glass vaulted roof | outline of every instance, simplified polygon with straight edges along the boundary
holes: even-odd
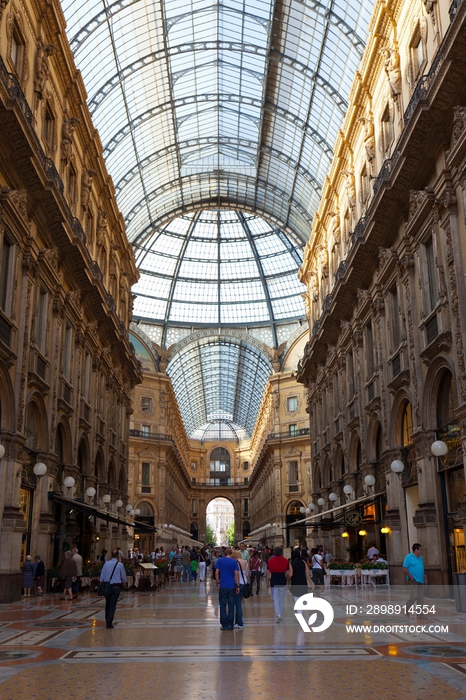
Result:
[[[270,361],[252,344],[238,339],[226,336],[217,336],[192,341],[183,347],[170,362],[167,368],[167,372],[171,378],[186,429],[190,437],[203,440],[217,439],[226,440],[236,440],[249,437],[252,433],[267,381],[272,369]]]
[[[88,92],[88,104],[102,140],[107,165],[115,183],[119,206],[125,216],[129,240],[142,243],[157,225],[201,205],[234,206],[273,217],[284,229],[290,228],[306,242],[323,183],[332,158],[332,147],[346,109],[348,92],[362,55],[373,1],[357,2],[351,0],[164,0],[63,0],[68,36]]]
[[[133,314],[136,318],[169,324],[202,325],[249,325],[282,322],[288,319],[295,319],[304,315],[302,295],[306,288],[297,280],[297,271],[302,263],[302,245],[298,239],[284,233],[277,227],[254,215],[230,210],[205,210],[177,218],[154,231],[144,244],[135,245],[136,262],[142,276],[133,289],[136,295]]]

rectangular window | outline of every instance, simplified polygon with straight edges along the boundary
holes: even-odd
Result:
[[[396,285],[390,292],[391,306],[392,330],[393,347],[392,350],[395,351],[399,347],[401,340],[401,322],[399,304],[398,293]]]
[[[76,198],[76,173],[72,165],[70,164],[68,172],[68,182],[67,187],[69,196],[72,202],[74,202]]]
[[[296,461],[290,461],[289,463],[288,461],[289,473],[289,483],[290,485],[294,485],[298,484],[299,480],[299,475],[298,462]]]
[[[12,248],[11,244],[4,238],[3,240],[0,265],[0,308],[4,311],[6,311],[7,306],[8,288],[10,265],[11,250]]]
[[[372,324],[370,321],[366,326],[366,348],[367,366],[368,378],[372,377],[374,373],[375,369],[375,351],[373,337],[373,333]]]
[[[335,416],[339,414],[340,410],[340,406],[339,385],[339,381],[338,372],[334,372],[333,383],[334,406],[334,410]]]
[[[294,412],[298,410],[298,401],[297,397],[288,397],[287,400],[287,410],[290,412]]]
[[[195,516],[197,515],[198,511],[197,499],[192,499],[192,515]]]
[[[23,63],[24,51],[24,42],[22,38],[18,26],[14,21],[11,37],[10,56],[11,61],[15,67],[17,73],[21,76]]]
[[[86,219],[86,235],[89,242],[93,242],[94,228],[94,221],[91,212],[87,212]]]
[[[435,308],[438,298],[438,290],[436,270],[436,265],[435,254],[432,237],[425,244],[426,259],[428,282],[428,301],[430,305],[429,311],[431,311]]]
[[[386,155],[393,141],[394,137],[394,133],[392,117],[389,105],[387,105],[383,113],[381,121],[382,140],[383,144],[383,150]]]
[[[348,393],[349,391],[348,398],[350,401],[353,397],[355,392],[354,373],[354,362],[353,353],[351,350],[347,355],[347,377]]]
[[[70,381],[71,365],[71,359],[72,337],[72,326],[66,326],[64,333],[64,342],[62,356],[62,371],[66,379]]]
[[[326,389],[322,389],[322,413],[323,425],[323,429],[325,429],[328,424],[328,420],[327,401],[327,393]]]
[[[144,412],[151,412],[152,410],[152,399],[149,397],[142,397],[141,400],[141,411]]]
[[[412,40],[411,45],[411,62],[413,71],[413,75],[414,79],[417,79],[424,61],[423,44],[419,29],[418,27]]]
[[[48,295],[42,288],[39,293],[39,298],[37,320],[37,325],[36,340],[39,351],[43,354],[45,354],[46,335],[47,311],[47,307]]]
[[[289,425],[289,435],[291,436],[295,436],[299,433],[298,432],[297,424],[293,424]]]
[[[244,462],[243,463],[243,470],[246,471],[249,469],[249,463],[250,462],[246,461]]]
[[[368,167],[364,166],[361,172],[360,179],[360,184],[361,202],[365,203],[369,196],[369,180],[367,168]]]
[[[248,516],[249,514],[249,499],[245,498],[244,500],[243,498],[243,514],[244,516]]]
[[[90,376],[91,358],[90,353],[86,352],[85,355],[84,362],[83,385],[82,393],[87,402],[89,401],[90,391]]]
[[[54,121],[55,121],[53,113],[49,105],[47,105],[45,109],[44,122],[44,138],[50,148],[53,146],[54,126]]]
[[[150,435],[151,430],[149,425],[142,425],[141,428],[141,432],[144,438],[145,437],[149,437]]]
[[[151,493],[151,464],[146,462],[142,462],[141,467],[141,477],[142,493]]]

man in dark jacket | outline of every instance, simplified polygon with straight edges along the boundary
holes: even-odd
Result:
[[[45,568],[44,564],[39,555],[36,555],[34,559],[36,566],[35,574],[36,588],[36,595],[43,595],[43,591],[45,575]]]

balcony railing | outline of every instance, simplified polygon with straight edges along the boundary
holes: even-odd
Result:
[[[172,436],[167,434],[157,433],[148,432],[134,429],[130,429],[129,433],[131,437],[135,437],[153,440],[169,441],[173,442]]]
[[[243,487],[248,486],[244,479],[238,478],[232,478],[226,477],[224,478],[211,478],[205,482],[196,481],[194,484],[192,479],[192,485],[198,487]]]

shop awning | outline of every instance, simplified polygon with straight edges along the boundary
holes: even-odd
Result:
[[[385,492],[380,492],[376,494],[371,494],[349,502],[331,509],[315,514],[289,524],[287,524],[287,527],[293,527],[299,524],[304,523],[315,520],[319,518],[321,519],[326,516],[343,510],[351,510],[354,506],[358,505],[377,499],[379,496],[384,495]]]
[[[48,499],[60,504],[104,521],[126,526],[127,527],[138,528],[139,531],[143,531],[149,533],[157,532],[157,529],[151,525],[131,519],[126,519],[125,517],[108,512],[90,504],[85,504],[84,502],[72,499],[52,491],[48,491]]]

